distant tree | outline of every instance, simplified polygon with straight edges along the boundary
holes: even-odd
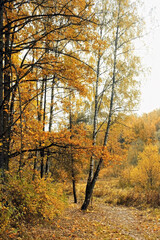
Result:
[[[131,176],[132,184],[134,185],[138,185],[146,189],[158,189],[160,185],[159,183],[160,177],[160,157],[158,149],[159,148],[155,145],[149,144],[151,145],[149,145],[145,147],[143,152],[139,154],[139,159],[138,164],[131,172]]]

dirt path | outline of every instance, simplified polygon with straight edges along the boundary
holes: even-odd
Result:
[[[152,217],[150,212],[140,211],[136,209],[124,207],[120,207],[116,206],[117,207],[105,206],[104,205],[100,207],[103,209],[103,215],[107,215],[104,219],[105,222],[111,227],[116,226],[118,230],[122,233],[127,235],[133,238],[134,239],[140,240],[151,239],[160,239],[160,220],[153,216]]]
[[[160,240],[160,210],[139,210],[134,208],[130,208],[121,206],[111,206],[107,205],[102,202],[98,202],[94,204],[94,207],[85,212],[80,210],[80,205],[70,204],[68,208],[64,212],[62,216],[54,220],[51,225],[44,225],[43,223],[39,225],[26,227],[27,229],[22,228],[23,234],[15,240],[64,240],[117,240]],[[9,240],[14,238],[4,238]]]
[[[74,205],[72,203],[72,206],[66,210],[63,216],[55,223],[55,228],[52,240],[53,239],[74,239],[97,240],[101,239],[106,240],[120,239],[153,240],[160,239],[160,220],[157,215],[150,211],[141,211],[134,208],[121,207],[117,206],[108,206],[104,204],[99,204],[89,211],[85,212],[80,211],[80,206]]]

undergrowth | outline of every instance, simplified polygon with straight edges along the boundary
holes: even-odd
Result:
[[[133,186],[121,186],[121,185],[118,178],[112,179],[114,178],[111,179],[101,180],[97,182],[97,185],[95,186],[94,193],[94,197],[100,199],[104,202],[109,204],[118,205],[132,206],[142,208],[148,207],[152,207],[155,208],[160,206],[160,195],[158,191],[154,189],[142,189],[141,187]]]
[[[48,178],[47,179],[43,178],[43,179],[38,178],[33,181],[26,178],[21,178],[17,176],[12,176],[11,174],[7,174],[6,178],[7,178],[5,183],[1,183],[0,188],[0,226],[1,226],[0,230],[0,234],[3,236],[2,239],[5,239],[5,233],[10,232],[11,228],[13,230],[12,233],[17,233],[23,224],[35,224],[46,221],[47,222],[54,219],[54,217],[60,214],[64,208],[66,204],[66,198],[63,192],[63,187],[59,184],[52,182],[52,179]]]

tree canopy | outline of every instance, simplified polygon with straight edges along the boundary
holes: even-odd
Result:
[[[0,7],[0,162],[1,176],[5,179],[6,170],[22,178],[29,171],[31,180],[35,180],[36,176],[43,178],[49,175],[62,179],[69,178],[72,182],[76,203],[76,195],[75,184],[79,176],[85,172],[89,173],[86,189],[86,197],[82,209],[86,209],[90,201],[95,183],[102,165],[114,162],[113,154],[114,150],[122,147],[123,143],[122,132],[118,141],[114,143],[109,136],[117,132],[119,122],[124,122],[127,114],[131,112],[138,103],[140,94],[138,76],[141,70],[140,58],[135,53],[134,40],[140,37],[143,23],[137,11],[138,3],[130,1],[120,0],[111,1],[73,0],[52,1],[48,0],[29,1],[17,0],[0,0]]]

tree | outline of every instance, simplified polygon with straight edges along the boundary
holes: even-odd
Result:
[[[102,146],[102,153],[94,171],[94,164],[93,157],[91,158],[89,175],[86,188],[85,199],[81,209],[84,210],[88,207],[97,178],[103,162],[107,145],[110,128],[121,116],[120,112],[129,112],[137,102],[138,93],[138,83],[136,79],[139,69],[139,58],[136,57],[133,50],[133,39],[139,37],[139,21],[135,6],[128,1],[117,0],[113,2],[107,1],[106,6],[102,0],[102,8],[99,12],[102,14],[100,32],[101,39],[105,40],[108,47],[106,51],[99,48],[96,55],[97,59],[97,68],[96,72],[97,74],[95,91],[94,95],[95,103],[93,134],[93,145],[95,145],[97,133],[102,128],[104,132],[104,136]],[[101,69],[107,62],[107,69]],[[107,111],[103,112],[103,115],[100,115],[100,112],[104,111],[104,106]],[[97,127],[98,117],[100,119],[100,123]],[[111,14],[108,19],[106,12]],[[106,28],[111,30],[106,34]],[[102,77],[102,73],[104,73],[104,83]],[[99,87],[100,79],[101,75],[101,87]]]
[[[89,66],[82,60],[80,55],[71,50],[71,44],[76,50],[82,43],[85,49],[88,44],[89,29],[93,28],[94,15],[91,10],[92,2],[81,1],[81,4],[73,0],[69,2],[65,1],[57,2],[46,0],[33,2],[27,1],[28,2],[13,0],[15,1],[1,1],[0,6],[0,32],[1,36],[0,49],[1,53],[0,62],[0,120],[0,168],[4,170],[8,169],[10,157],[20,154],[19,150],[17,152],[10,152],[11,138],[16,125],[19,125],[18,120],[25,121],[24,116],[26,109],[29,108],[34,100],[38,98],[37,102],[39,106],[43,100],[43,125],[45,124],[46,116],[46,106],[45,102],[48,88],[50,81],[58,88],[58,81],[64,84],[64,88],[66,83],[82,91],[84,88],[84,80],[78,81],[80,70],[73,75],[67,65],[67,60],[72,59],[74,63],[74,67],[84,69],[84,72],[89,71]],[[16,105],[16,100],[20,101],[21,90],[18,94],[19,89],[23,88],[25,83],[29,91],[25,95],[21,103],[21,110]],[[39,102],[38,95],[42,94],[42,101]],[[36,147],[38,151],[43,151],[43,147]],[[21,149],[21,154],[30,149]],[[40,106],[39,112],[39,116],[42,114]],[[52,108],[49,115],[52,116]],[[87,51],[82,49],[81,52]],[[25,125],[22,123],[21,128]],[[37,117],[34,114],[33,118]],[[75,75],[77,79],[75,82]],[[52,103],[53,105],[53,96]]]
[[[139,185],[144,188],[147,189],[157,189],[159,188],[160,172],[160,158],[157,145],[150,144],[146,146],[145,147],[143,152],[139,154],[139,159],[138,164],[131,172],[131,180],[133,185]]]
[[[3,130],[3,110],[2,106],[3,102],[3,1],[1,0],[0,3],[0,168],[2,169],[4,168],[3,151],[3,140],[2,136]]]

